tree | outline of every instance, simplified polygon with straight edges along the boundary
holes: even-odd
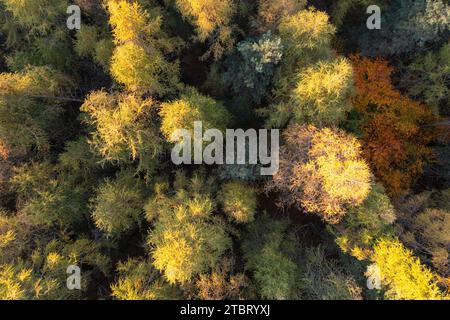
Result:
[[[67,16],[66,12],[70,2],[66,0],[45,0],[37,2],[30,0],[1,0],[4,6],[5,22],[3,26],[7,35],[6,42],[9,48],[15,49],[7,58],[7,65],[14,71],[20,71],[26,68],[30,65],[37,66],[50,66],[55,69],[63,71],[73,70],[74,55],[71,49],[71,40],[69,36],[69,30],[64,22]]]
[[[58,167],[62,170],[67,171],[74,175],[81,176],[88,180],[95,178],[95,174],[99,169],[99,163],[101,159],[98,154],[92,151],[88,142],[87,138],[83,136],[77,140],[67,142],[64,152],[59,154],[59,160]]]
[[[224,228],[223,222],[213,215],[215,201],[206,190],[205,179],[195,173],[190,182],[189,190],[185,183],[175,185],[176,194],[172,195],[167,194],[166,186],[158,184],[155,187],[155,195],[150,199],[145,208],[147,219],[153,223],[154,227],[148,238],[148,242],[154,267],[164,274],[165,279],[172,284],[178,283],[185,284],[198,275],[206,272],[215,266],[225,251],[231,248],[231,240]],[[183,176],[178,173],[178,179],[185,180]]]
[[[444,293],[440,291],[437,282],[437,276],[426,267],[421,264],[419,259],[413,256],[412,252],[404,247],[402,243],[397,240],[386,238],[379,240],[374,249],[374,253],[372,260],[380,270],[381,281],[382,287],[385,291],[384,296],[388,299],[429,300],[436,300],[444,298]]]
[[[299,274],[300,290],[302,294],[302,299],[313,300],[362,300],[362,289],[358,285],[356,281],[352,276],[345,273],[335,260],[327,258],[323,247],[313,247],[305,249],[299,262],[300,269]]]
[[[362,10],[372,5],[376,5],[385,10],[386,5],[391,1],[389,0],[341,0],[333,3],[331,14],[334,25],[338,27],[342,26],[347,15],[352,9],[357,10]]]
[[[295,70],[301,67],[328,57],[330,56],[331,40],[335,33],[335,27],[329,21],[329,16],[324,12],[311,8],[306,10],[302,10],[291,16],[284,16],[281,20],[277,30],[285,48],[284,57],[277,81],[281,82],[276,85],[281,86],[284,77],[290,74],[292,70]]]
[[[157,164],[157,159],[162,151],[162,140],[157,125],[153,120],[156,112],[156,108],[154,100],[150,98],[145,99],[133,94],[115,94],[111,95],[102,90],[97,92],[92,92],[87,98],[81,108],[81,111],[86,112],[88,116],[85,121],[94,127],[89,142],[93,147],[97,151],[101,154],[105,161],[115,163],[129,163],[130,161],[139,160],[139,168],[147,171],[150,175]]]
[[[108,0],[106,4],[114,38],[115,47],[111,62],[110,71],[115,80],[124,85],[131,91],[148,92],[160,95],[166,94],[178,86],[179,76],[178,63],[168,61],[166,55],[177,50],[180,46],[179,40],[171,38],[161,30],[162,17],[159,9],[155,6],[151,12],[146,11],[138,2],[129,2],[125,0]]]
[[[229,217],[231,219],[238,223],[246,223],[253,222],[257,204],[256,193],[256,189],[243,183],[237,182],[228,182],[223,185],[219,197],[221,203],[225,212]]]
[[[203,57],[205,59],[212,55],[216,61],[225,53],[231,50],[234,44],[234,40],[232,37],[232,27],[230,26],[232,18],[236,10],[236,2],[233,0],[175,0],[176,5],[182,16],[195,25],[198,38],[202,43],[209,38],[211,41],[211,47]]]
[[[60,127],[56,125],[64,122],[61,117],[63,110],[60,106],[65,97],[59,97],[69,90],[70,80],[58,72],[46,67],[32,67],[20,73],[1,73],[0,78],[0,138],[2,146],[13,157],[26,155],[34,149],[40,152],[49,151],[51,137],[58,137]]]
[[[5,6],[7,11],[11,12],[13,15],[21,25],[32,28],[33,31],[38,32],[48,32],[58,23],[58,19],[65,13],[69,4],[67,0],[44,0],[39,3],[31,0],[27,0],[23,1],[19,0],[1,0]]]
[[[382,17],[382,22],[383,27],[375,32],[368,33],[363,31],[360,40],[363,55],[380,56],[401,54],[421,51],[425,49],[427,44],[432,44],[438,42],[445,37],[449,29],[448,22],[450,18],[450,6],[445,1],[439,0],[421,0],[417,1],[409,0],[394,0],[386,12]]]
[[[229,113],[222,103],[210,97],[202,95],[194,88],[188,87],[182,95],[176,101],[162,103],[159,113],[162,119],[161,126],[161,130],[163,134],[169,142],[175,142],[171,135],[178,129],[185,129],[190,130],[192,135],[194,125],[194,121],[202,121],[202,125],[204,130],[216,128],[224,131],[231,121]]]
[[[94,61],[102,66],[105,70],[109,70],[110,62],[114,48],[114,44],[111,38],[107,35],[102,34],[101,30],[98,26],[94,25],[87,25],[77,31],[75,45],[75,50],[78,55],[82,57],[88,57],[93,58]]]
[[[22,214],[11,215],[11,212],[0,211],[0,265],[15,264],[24,257],[31,257],[36,248],[43,248],[53,239],[60,235],[54,230],[44,225],[37,225],[32,222],[30,218]]]
[[[364,156],[370,164],[376,176],[383,184],[389,195],[398,195],[413,185],[422,172],[425,164],[430,160],[432,152],[428,145],[434,138],[434,128],[425,126],[434,120],[432,112],[426,107],[405,97],[392,86],[391,79],[392,69],[386,60],[378,59],[372,60],[353,55],[352,59],[354,67],[355,83],[357,93],[353,100],[354,105],[359,117],[358,128],[362,133],[362,139],[364,143]]]
[[[280,206],[297,206],[309,213],[317,213],[329,223],[336,224],[344,217],[349,208],[360,205],[368,196],[370,189],[371,173],[361,154],[361,147],[357,139],[339,130],[332,130],[328,128],[319,129],[313,126],[291,125],[284,133],[284,145],[280,149],[279,171],[273,176],[273,180],[267,183],[266,191],[274,190],[280,193]]]
[[[4,264],[0,265],[0,298],[11,300],[40,299],[46,300],[69,299],[73,299],[80,298],[82,293],[86,291],[92,278],[92,274],[96,272],[100,273],[104,276],[108,275],[109,269],[109,259],[100,252],[101,248],[99,244],[85,239],[80,239],[72,243],[66,243],[56,240],[52,241],[42,248],[38,248],[33,254],[31,263],[24,262],[19,260],[14,264]],[[67,267],[70,265],[76,265],[84,270],[81,279],[81,290],[70,290],[66,287]]]
[[[257,219],[254,223],[248,225],[246,237],[242,243],[242,249],[244,254],[245,264],[245,269],[252,272],[257,286],[257,292],[259,297],[265,299],[293,299],[297,297],[296,279],[297,267],[292,258],[294,248],[292,239],[287,232],[289,225],[289,220],[275,220],[264,214]]]
[[[281,39],[276,36],[272,36],[269,31],[258,39],[249,39],[238,43],[237,48],[237,52],[233,57],[229,59],[229,67],[227,71],[224,75],[225,82],[229,84],[235,94],[248,96],[254,102],[259,104],[266,93],[271,81],[276,65],[280,62],[282,55],[282,50]]]
[[[174,300],[179,298],[180,294],[175,286],[169,285],[153,267],[149,262],[134,258],[131,258],[124,262],[119,262],[117,266],[118,278],[116,282],[111,285],[111,294],[115,299],[124,300]]]
[[[298,121],[305,117],[302,113],[308,106],[301,106],[304,102],[312,104],[314,98],[320,99],[324,95],[331,100],[339,96],[339,103],[345,102],[351,87],[350,69],[346,60],[342,59],[332,60],[331,40],[335,33],[335,27],[329,23],[329,16],[325,13],[311,8],[307,10],[302,10],[294,15],[283,17],[277,29],[284,48],[283,58],[274,76],[274,87],[272,101],[268,109],[263,109],[262,113],[269,116],[265,126],[278,127],[285,125],[296,115]],[[324,111],[325,115],[342,113],[342,109],[346,110],[345,105],[339,105],[329,110]],[[319,72],[327,73],[326,79],[317,79]],[[332,84],[334,79],[338,79],[339,86]],[[314,114],[321,106],[313,106]],[[302,85],[310,92],[303,92]],[[334,90],[329,95],[325,90]]]
[[[264,32],[270,30],[275,30],[279,23],[282,18],[294,15],[295,14],[306,6],[306,0],[259,0],[257,4],[257,14],[254,21],[252,21],[258,30]]]
[[[231,258],[224,257],[212,271],[210,274],[201,274],[195,284],[198,298],[202,300],[215,300],[238,299],[242,298],[242,289],[245,288],[249,285],[249,281],[245,274],[233,272],[234,262]]]
[[[133,230],[140,222],[142,217],[144,201],[144,187],[139,179],[135,178],[133,172],[129,170],[125,170],[118,173],[115,180],[107,180],[98,188],[96,196],[91,202],[92,210],[92,217],[96,226],[108,236],[119,237]]]
[[[450,190],[441,190],[425,191],[419,194],[406,197],[399,201],[397,205],[399,214],[397,229],[400,238],[405,245],[410,248],[426,263],[431,266],[443,277],[447,277],[450,275],[449,256],[449,247],[450,235],[449,231],[450,219]],[[448,281],[446,285],[448,288]]]
[[[429,52],[419,57],[415,58],[413,62],[406,67],[406,71],[401,82],[402,87],[407,90],[409,95],[415,99],[419,99],[425,102],[428,106],[433,107],[433,110],[437,115],[441,109],[444,115],[446,106],[450,101],[450,90],[448,85],[450,70],[450,42],[441,47],[436,53]]]
[[[300,123],[308,122],[320,125],[329,124],[336,124],[345,118],[346,114],[352,107],[349,100],[353,90],[353,76],[351,64],[346,58],[340,58],[336,60],[328,62],[320,62],[300,72],[297,83],[289,103],[292,105],[292,111],[294,115],[294,121]]]
[[[379,238],[395,234],[393,224],[396,219],[396,214],[393,206],[389,198],[385,193],[383,187],[378,184],[373,185],[369,194],[362,204],[357,207],[349,209],[346,215],[339,224],[329,228],[336,237],[336,242],[344,253],[348,253],[359,260],[364,260],[369,258],[373,252],[373,246]]]
[[[57,167],[47,162],[41,163],[34,162],[34,163],[17,168],[15,174],[11,179],[11,185],[17,193],[18,199],[17,206],[21,213],[30,218],[33,223],[51,226],[55,224],[65,228],[76,229],[82,227],[88,214],[88,208],[86,204],[88,200],[91,190],[87,181],[77,175],[62,171]]]

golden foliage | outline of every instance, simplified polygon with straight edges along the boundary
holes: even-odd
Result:
[[[144,161],[148,161],[157,157],[162,149],[161,142],[161,138],[156,126],[152,125],[152,110],[155,110],[155,105],[152,99],[144,99],[132,94],[126,94],[110,95],[104,91],[98,91],[90,94],[82,106],[81,111],[85,112],[89,115],[87,122],[95,126],[96,130],[92,134],[90,144],[103,156],[105,160],[113,162],[133,160],[139,159],[141,162],[141,167],[145,167]]]
[[[440,291],[437,285],[437,276],[425,266],[421,264],[419,259],[413,256],[412,252],[404,247],[402,243],[397,240],[387,239],[381,239],[374,248],[374,253],[371,260],[377,265],[380,270],[381,281],[382,287],[386,288],[385,297],[389,299],[426,300],[435,300],[444,298],[445,294]]]
[[[361,147],[357,139],[341,131],[325,128],[321,129],[311,126],[292,125],[284,132],[285,145],[281,148],[280,157],[280,168],[273,178],[273,182],[268,183],[268,190],[274,189],[282,192],[281,205],[295,205],[303,208],[306,212],[319,214],[327,221],[331,223],[338,223],[345,214],[349,207],[360,205],[365,199],[369,193],[370,189],[371,173],[366,163],[361,157]]]
[[[106,4],[116,46],[111,60],[110,71],[113,77],[120,83],[125,85],[130,91],[149,92],[163,95],[178,86],[179,77],[178,62],[168,62],[164,54],[176,50],[180,45],[179,41],[168,37],[161,29],[162,18],[157,7],[151,14],[147,11],[137,2],[131,2],[124,0],[109,0]]]
[[[217,101],[210,97],[202,95],[194,88],[187,88],[184,94],[181,95],[180,99],[170,102],[162,103],[161,108],[159,113],[162,119],[161,130],[166,139],[171,142],[177,142],[172,139],[172,134],[178,129],[187,129],[193,131],[194,121],[202,121],[203,129],[205,130],[215,128],[221,130],[225,130],[226,126],[230,123],[230,114],[221,102]]]
[[[292,102],[296,121],[303,122],[304,120],[319,124],[331,124],[336,123],[344,118],[346,114],[352,107],[349,100],[353,89],[353,71],[350,62],[344,58],[339,58],[334,61],[328,62],[320,62],[300,72],[299,79],[293,92]]]
[[[232,16],[236,10],[234,0],[176,0],[176,3],[183,16],[191,20],[197,26],[197,33],[201,41],[206,40],[216,28],[226,26],[230,23]]]

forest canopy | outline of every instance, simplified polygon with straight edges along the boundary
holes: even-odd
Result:
[[[301,300],[449,300],[450,289],[450,3],[443,0],[320,0],[0,0],[0,300],[59,299],[166,300],[286,299]],[[203,140],[185,146],[194,154],[223,135],[248,144],[235,149],[208,147],[212,155],[236,162],[178,164],[171,160],[172,152],[179,143],[180,132]],[[277,156],[274,175],[261,175],[261,160]],[[380,19],[380,28],[369,27],[368,19]],[[380,17],[366,9],[373,5],[380,9]],[[68,10],[71,5],[80,9],[80,15]],[[79,28],[68,23],[79,19]],[[264,140],[272,146],[260,149]],[[198,134],[195,123],[203,124]]]

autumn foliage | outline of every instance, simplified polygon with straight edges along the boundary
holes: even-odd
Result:
[[[360,144],[355,138],[341,131],[327,128],[319,129],[313,126],[307,126],[293,125],[284,132],[285,145],[281,148],[280,161],[280,169],[274,176],[272,181],[268,183],[267,190],[274,190],[282,192],[281,204],[285,206],[295,205],[310,213],[317,213],[330,223],[336,223],[340,221],[349,207],[361,204],[367,196],[370,190],[370,183],[371,175],[368,166],[362,158]]]
[[[433,120],[433,114],[427,107],[404,96],[394,88],[391,79],[394,71],[387,61],[379,58],[372,60],[358,56],[352,56],[354,70],[355,84],[357,92],[353,103],[361,119],[360,129],[362,133],[364,156],[370,164],[376,176],[384,185],[390,195],[398,195],[410,188],[423,171],[424,166],[431,158],[432,152],[428,145],[433,139],[433,130],[425,125]]]

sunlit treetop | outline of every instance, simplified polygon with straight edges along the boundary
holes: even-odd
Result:
[[[111,285],[112,295],[115,299],[124,300],[162,300],[166,299],[170,300],[180,298],[180,293],[175,286],[170,285],[166,282],[164,280],[158,271],[148,262],[138,259],[131,258],[128,260],[123,262],[119,262],[117,266],[118,278],[116,282]]]
[[[360,205],[366,198],[370,190],[371,173],[367,164],[362,158],[360,144],[356,138],[340,130],[332,130],[328,128],[319,129],[313,126],[292,125],[284,133],[285,144],[280,151],[280,168],[274,176],[272,181],[267,184],[267,190],[275,190],[281,192],[280,203],[285,206],[297,206],[310,213],[317,213],[326,221],[333,224],[338,223],[346,213],[349,208]]]
[[[298,11],[295,15],[283,17],[278,27],[278,32],[282,39],[283,43],[287,49],[285,55],[287,58],[288,64],[292,64],[291,68],[298,65],[298,61],[308,61],[308,59],[315,59],[329,55],[330,44],[335,32],[335,27],[330,23],[328,15],[324,12],[312,9]]]
[[[230,114],[222,103],[210,97],[202,95],[194,88],[188,87],[178,100],[161,104],[160,115],[162,119],[161,127],[161,131],[168,141],[174,142],[171,135],[178,129],[182,129],[193,130],[194,121],[201,121],[204,129],[209,129],[216,128],[220,130],[224,130],[231,120]]]
[[[105,161],[116,163],[127,162],[139,160],[141,169],[151,170],[152,163],[160,153],[162,149],[162,140],[159,134],[158,128],[153,118],[156,114],[155,110],[156,106],[152,99],[143,99],[138,96],[131,94],[109,94],[104,91],[99,91],[90,93],[80,110],[87,113],[86,123],[94,126],[89,142],[103,157]]]
[[[437,282],[437,275],[421,263],[419,259],[413,255],[411,251],[405,248],[402,243],[397,240],[389,239],[382,239],[376,244],[372,260],[380,270],[381,284],[385,291],[385,298],[389,299],[424,300],[437,300],[447,298],[448,294],[440,291]]]
[[[131,91],[148,92],[161,95],[178,88],[179,77],[178,62],[168,62],[166,55],[179,49],[181,44],[178,39],[171,38],[161,30],[162,19],[157,7],[151,14],[137,2],[132,2],[124,0],[107,0],[106,5],[109,15],[109,21],[112,27],[116,47],[113,54],[110,69],[113,79],[126,86]]]
[[[192,21],[197,26],[197,34],[202,41],[206,40],[216,28],[228,25],[236,9],[236,3],[232,0],[175,0],[176,3],[182,15]]]
[[[192,280],[199,274],[207,272],[216,265],[225,251],[231,248],[231,239],[227,233],[224,223],[221,219],[213,214],[216,205],[215,200],[208,190],[211,186],[212,181],[208,181],[196,172],[191,179],[187,180],[183,174],[179,173],[174,186],[176,194],[170,194],[166,184],[156,184],[155,189],[155,195],[150,199],[145,208],[147,219],[155,225],[148,238],[148,243],[154,267],[163,273],[167,281],[172,284],[179,283],[184,284]]]
[[[259,0],[257,6],[257,14],[254,23],[259,30],[263,31],[270,30],[274,30],[278,25],[281,19],[287,16],[290,16],[295,14],[299,11],[304,8],[306,4],[306,0]]]

